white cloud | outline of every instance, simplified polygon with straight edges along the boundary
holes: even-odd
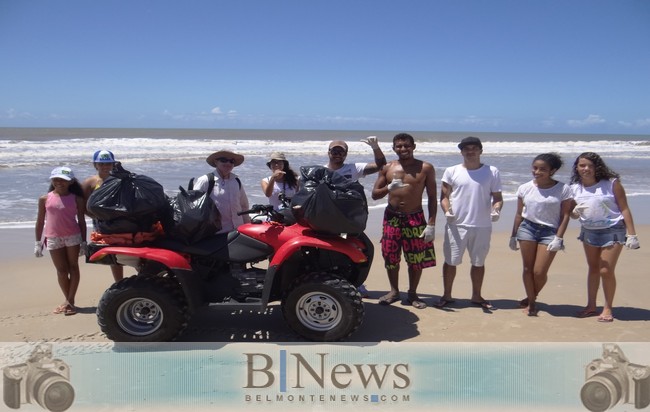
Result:
[[[0,116],[0,118],[9,119],[13,120],[14,119],[35,119],[36,117],[30,113],[28,112],[19,112],[13,108],[9,108],[11,109],[6,110],[4,114]]]
[[[619,121],[618,124],[627,128],[642,128],[650,126],[650,118],[645,118],[643,119],[638,119],[634,121],[630,122],[631,121]]]
[[[567,120],[567,124],[572,127],[586,127],[606,123],[606,120],[599,115],[589,114],[585,119],[579,120]]]
[[[223,113],[220,107],[215,107],[210,111],[212,114],[219,115],[223,114]]]

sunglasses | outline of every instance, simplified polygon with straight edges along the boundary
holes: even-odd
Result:
[[[228,163],[235,164],[235,159],[226,158],[222,157],[221,157],[217,159],[217,160],[222,163]]]
[[[332,148],[334,149],[330,149],[330,153],[336,155],[341,155],[346,154],[346,151],[342,149],[336,148]]]

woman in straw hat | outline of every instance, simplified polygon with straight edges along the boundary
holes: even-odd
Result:
[[[273,206],[276,211],[284,207],[280,198],[280,194],[289,199],[298,191],[299,183],[297,174],[291,168],[283,152],[273,152],[270,156],[267,165],[272,172],[271,176],[262,179],[261,184],[262,189],[266,197],[269,198],[269,203]]]

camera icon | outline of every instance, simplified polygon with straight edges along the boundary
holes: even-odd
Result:
[[[26,362],[4,367],[3,372],[4,403],[10,408],[18,409],[24,404],[36,403],[48,410],[54,412],[63,412],[73,404],[75,393],[69,381],[70,375],[70,368],[65,362],[59,359],[53,359],[51,345],[41,344],[36,347]]]
[[[586,379],[580,393],[583,405],[592,412],[603,412],[613,407],[619,403],[628,404],[633,404],[636,409],[647,408],[650,404],[650,367],[630,363],[618,345],[605,343],[603,347],[602,359],[595,359],[586,366]]]

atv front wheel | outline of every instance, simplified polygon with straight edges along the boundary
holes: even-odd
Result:
[[[157,342],[174,340],[186,328],[189,318],[186,302],[179,285],[173,279],[161,277],[131,277],[122,280],[112,286],[104,293],[97,307],[98,324],[110,340],[121,342]]]
[[[325,273],[316,273],[297,278],[282,302],[282,311],[285,319],[290,328],[305,338],[314,341],[337,341],[345,338],[352,334],[363,322],[364,309],[360,294],[348,281]]]

